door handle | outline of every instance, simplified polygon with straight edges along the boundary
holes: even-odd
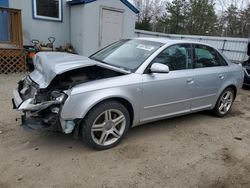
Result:
[[[219,74],[219,78],[222,79],[224,79],[224,75],[223,74]]]
[[[188,83],[186,84],[193,84],[194,83],[194,79],[190,78],[189,79],[188,78],[186,82]]]

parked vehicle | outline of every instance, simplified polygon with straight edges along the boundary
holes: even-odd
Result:
[[[245,75],[244,80],[244,86],[250,86],[250,61],[248,61],[250,60],[246,61],[242,64],[243,66]]]
[[[248,60],[242,63],[242,64],[244,68],[245,75],[244,80],[244,86],[250,86],[250,43],[249,41],[248,46],[247,55],[249,56]]]
[[[135,39],[128,39],[119,41],[99,51],[88,58],[77,55],[54,52],[39,52],[35,58],[35,70],[20,81],[14,92],[13,104],[15,109],[23,112],[22,125],[34,129],[59,130],[66,134],[73,133],[82,133],[84,141],[91,147],[98,150],[108,149],[118,144],[126,134],[130,127],[154,121],[204,110],[212,110],[214,114],[221,117],[226,115],[230,109],[236,96],[238,89],[242,86],[244,75],[242,66],[230,62],[219,52],[212,47],[198,42],[182,41],[154,38],[139,38]]]

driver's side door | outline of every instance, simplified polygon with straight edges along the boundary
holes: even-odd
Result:
[[[143,94],[142,101],[141,118],[141,122],[145,122],[149,121],[177,115],[186,113],[190,112],[194,88],[194,72],[192,68],[191,45],[189,44],[179,44],[168,47],[164,50],[153,60],[143,76]],[[168,73],[150,73],[150,66],[154,63],[161,63],[169,66],[170,72]]]

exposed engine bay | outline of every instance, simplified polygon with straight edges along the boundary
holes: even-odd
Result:
[[[124,75],[125,74],[121,73],[98,66],[89,66],[91,67],[86,67],[77,69],[75,70],[69,71],[60,75],[57,75],[49,86],[46,90],[57,89],[66,90],[76,85],[87,82],[97,80],[102,79],[119,76]]]

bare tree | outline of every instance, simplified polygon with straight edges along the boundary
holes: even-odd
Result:
[[[238,37],[248,37],[250,33],[250,0],[129,0],[134,2],[134,4],[139,10],[138,20],[135,28],[146,30],[173,33],[191,34],[208,35],[214,35]]]
[[[165,1],[167,0],[133,0],[135,6],[139,9],[140,13],[138,15],[138,22],[143,22],[147,21],[152,24],[153,28],[152,28],[154,32],[155,28],[154,27],[158,19],[159,18],[161,17],[165,8]]]
[[[222,36],[246,37],[249,35],[249,31],[248,27],[250,20],[249,14],[250,0],[226,0],[228,1],[221,0],[217,0],[217,4],[218,2],[220,6],[220,12],[218,12],[219,19],[220,21],[220,25]]]
[[[217,2],[216,2],[219,8],[218,12],[219,10],[219,12],[223,11],[222,12],[226,11],[228,7],[232,5],[238,9],[241,10],[245,9],[250,2],[250,0],[217,0]]]

